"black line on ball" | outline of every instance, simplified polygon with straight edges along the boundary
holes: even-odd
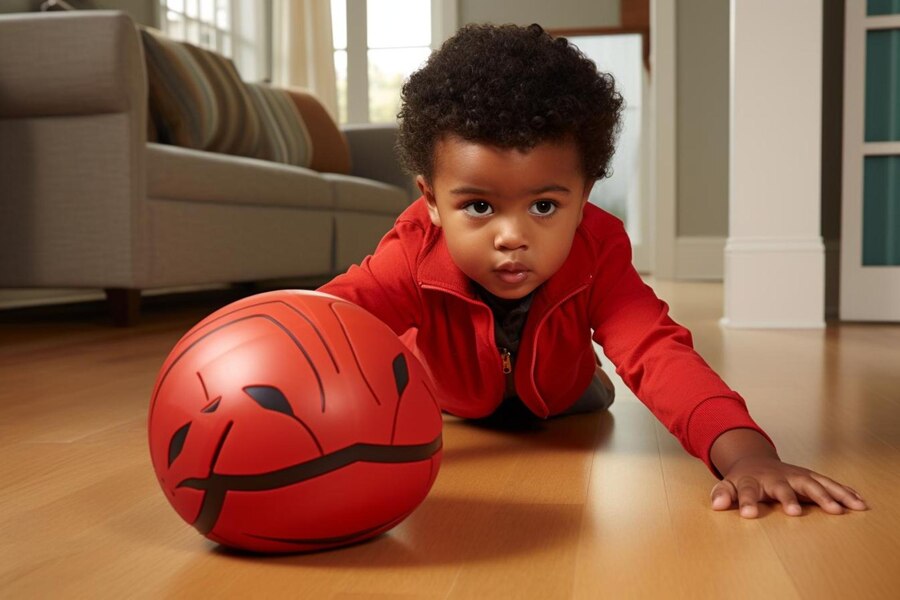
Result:
[[[177,430],[173,435],[170,441],[168,452],[168,467],[171,467],[172,464],[182,451],[191,423],[189,422]]]
[[[282,413],[290,417],[303,427],[307,431],[314,442],[320,454],[324,454],[324,450],[313,433],[312,428],[308,426],[305,422],[295,415],[289,403],[283,394],[277,387],[261,385],[259,386],[247,386],[242,390],[247,394],[262,407],[266,409]]]
[[[351,349],[351,353],[357,366],[357,369],[361,375],[376,403],[380,406],[381,402],[373,388],[364,370],[363,370],[355,349],[344,324],[343,320],[334,308],[335,303],[331,303],[329,306],[336,318],[341,328],[348,345]],[[349,303],[340,303],[344,305]]]
[[[212,489],[207,491],[204,495],[201,509],[193,525],[204,535],[212,530],[224,503],[225,497],[227,490]],[[210,465],[208,478],[214,476],[213,472],[223,446],[226,439],[234,423],[233,421],[229,421],[222,434],[218,442],[211,461]]]
[[[442,437],[440,433],[433,441],[425,444],[400,446],[368,444],[356,444],[309,461],[267,473],[248,475],[230,475],[211,473],[205,478],[189,478],[176,485],[176,489],[183,487],[206,491],[200,512],[193,526],[205,536],[214,527],[222,508],[227,491],[266,491],[294,484],[323,475],[356,462],[395,463],[414,462],[431,458],[442,446]],[[213,466],[230,427],[229,425],[219,442]]]
[[[231,321],[203,335],[193,342],[183,351],[178,355],[162,376],[152,398],[150,410],[150,419],[152,417],[158,395],[162,389],[164,382],[168,375],[177,363],[197,344],[207,337],[225,328],[245,320],[256,318],[261,318],[269,320],[286,333],[299,349],[307,360],[315,375],[319,389],[320,397],[320,401],[324,411],[325,397],[323,384],[318,370],[303,346],[290,330],[285,327],[277,320],[268,315],[261,314],[257,315],[251,315]],[[317,439],[315,439],[317,446],[321,447]]]
[[[402,352],[396,356],[392,363],[392,368],[397,391],[398,398],[401,397],[409,381],[409,375],[407,362],[404,354]]]
[[[255,401],[259,405],[265,409],[282,413],[293,418],[295,416],[290,404],[281,391],[276,386],[260,385],[256,386],[246,386],[242,390]]]
[[[333,354],[330,346],[319,329],[308,316],[290,304],[285,303],[288,307],[290,309],[294,311],[307,321],[317,334],[326,350],[332,362],[337,373],[340,373],[340,367]]]
[[[201,373],[197,370],[197,375],[200,381],[206,400],[209,401],[209,395],[203,379]]]
[[[222,398],[220,395],[200,411],[203,413],[210,413],[215,412],[219,405]]]
[[[209,470],[209,476],[213,476],[214,468],[217,462],[225,441],[234,424],[234,421],[229,421],[226,426],[220,439],[214,451]]]
[[[337,372],[341,372],[329,346],[318,328],[306,315],[290,304],[282,300],[267,300],[261,302],[245,305],[223,314],[207,323],[204,327],[210,326],[213,323],[229,316],[237,312],[269,304],[282,304],[302,317],[307,320],[319,336],[331,359]]]

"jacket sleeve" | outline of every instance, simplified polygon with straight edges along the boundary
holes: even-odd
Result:
[[[616,232],[602,243],[589,302],[593,339],[603,347],[605,353],[616,366],[616,371],[638,398],[679,441],[688,453],[701,459],[718,479],[723,478],[711,461],[710,450],[716,438],[728,430],[739,428],[753,428],[774,445],[771,439],[750,416],[743,398],[727,386],[694,349],[690,332],[669,317],[667,304],[658,298],[650,287],[643,283],[633,266],[630,240],[619,221]]]
[[[319,288],[319,291],[343,298],[365,309],[384,322],[399,336],[411,328],[420,326],[422,312],[418,287],[414,276],[416,255],[423,233],[418,225],[408,222],[398,222],[380,241],[374,253],[368,256],[358,265],[353,265],[345,272]]]

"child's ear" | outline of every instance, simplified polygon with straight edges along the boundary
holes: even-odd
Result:
[[[440,216],[437,207],[433,189],[422,175],[418,175],[416,178],[416,183],[425,199],[431,221],[437,227],[441,227]]]

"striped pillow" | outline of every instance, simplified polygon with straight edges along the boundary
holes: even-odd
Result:
[[[231,60],[217,53],[183,42],[182,44],[194,58],[210,82],[218,114],[217,128],[205,148],[209,151],[250,157],[258,156],[261,139],[261,122],[252,100],[235,66]]]
[[[149,94],[149,111],[156,128],[159,141],[195,149],[206,149],[214,137],[219,121],[218,106],[215,100],[210,82],[203,70],[185,46],[147,28],[141,28],[147,70]]]
[[[346,139],[329,113],[317,98],[307,90],[288,87],[287,91],[300,113],[302,120],[306,126],[311,140],[310,168],[316,171],[346,174],[350,174],[351,166],[350,150]]]
[[[309,168],[311,156],[311,143],[308,131],[296,106],[287,91],[262,84],[246,83],[246,88],[249,92],[262,125],[261,143],[256,158]]]

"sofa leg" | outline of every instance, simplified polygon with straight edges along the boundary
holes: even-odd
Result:
[[[117,288],[107,288],[105,290],[109,311],[114,325],[118,327],[125,327],[136,325],[139,319],[141,302],[141,289]]]

